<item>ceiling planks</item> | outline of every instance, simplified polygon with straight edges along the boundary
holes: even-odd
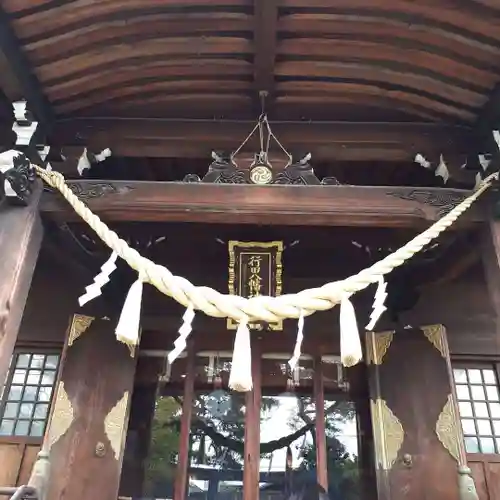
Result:
[[[71,2],[49,1],[7,0],[2,3],[11,16],[11,25],[58,116],[112,116],[121,118],[145,116],[178,118],[197,117],[249,118],[256,115],[255,102],[260,90],[269,92],[274,107],[268,109],[271,118],[337,119],[369,121],[422,121],[473,124],[500,76],[500,38],[497,20],[500,14],[500,5],[472,0],[458,4],[451,0],[427,0],[420,2],[405,0],[217,0],[157,1],[151,0],[108,0],[96,3],[85,0]],[[168,89],[169,82],[187,82],[179,89]],[[178,105],[173,105],[168,93],[182,98]],[[231,98],[217,97],[226,92]]]

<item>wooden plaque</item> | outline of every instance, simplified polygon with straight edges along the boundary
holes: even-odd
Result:
[[[282,262],[283,242],[279,241],[267,242],[251,242],[229,241],[229,294],[242,296],[248,298],[259,296],[279,296],[282,292]],[[279,331],[283,329],[283,320],[275,323],[256,322],[249,324],[249,328],[260,330],[267,329]],[[237,323],[228,317],[227,324],[228,329],[237,329]]]

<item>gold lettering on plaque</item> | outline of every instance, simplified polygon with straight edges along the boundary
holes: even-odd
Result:
[[[262,296],[279,296],[282,292],[282,261],[283,243],[278,241],[270,242],[251,242],[229,241],[229,274],[228,287],[230,295],[239,295],[246,298],[252,298]],[[266,328],[273,330],[282,330],[284,322],[267,323],[250,321],[249,328],[260,330]],[[228,329],[236,329],[238,324],[228,318],[227,325]]]

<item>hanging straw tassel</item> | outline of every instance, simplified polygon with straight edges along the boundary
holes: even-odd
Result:
[[[251,391],[253,387],[252,376],[251,349],[250,332],[248,326],[248,319],[240,321],[236,332],[229,381],[229,388],[238,392],[247,392]]]
[[[354,307],[348,296],[342,299],[340,307],[340,340],[341,358],[342,364],[346,367],[350,367],[355,365],[361,361],[363,356],[356,316]]]
[[[140,319],[141,313],[141,306],[143,289],[144,277],[139,275],[138,279],[134,282],[130,288],[125,301],[118,324],[115,331],[117,339],[118,340],[130,346],[137,346],[139,342]]]

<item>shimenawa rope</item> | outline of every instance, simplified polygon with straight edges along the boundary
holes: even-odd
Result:
[[[106,245],[114,251],[134,269],[143,276],[145,281],[151,284],[164,294],[173,298],[186,307],[192,306],[210,316],[217,317],[230,317],[237,321],[256,320],[274,322],[284,318],[299,318],[301,314],[309,315],[317,311],[325,311],[340,303],[341,299],[364,289],[408,260],[454,223],[490,186],[494,179],[498,179],[498,172],[486,178],[478,189],[433,225],[393,253],[357,274],[343,280],[329,283],[317,288],[305,290],[295,294],[288,294],[277,297],[260,296],[249,299],[234,295],[222,294],[208,287],[197,287],[184,278],[174,275],[166,268],[142,256],[132,248],[94,214],[73,192],[67,184],[62,174],[35,166],[38,175],[50,186],[59,191],[83,220],[90,226]]]

